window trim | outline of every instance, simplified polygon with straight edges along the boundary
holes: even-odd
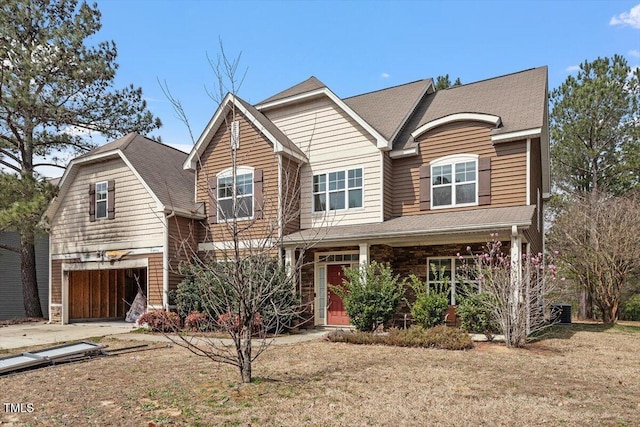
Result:
[[[312,172],[311,185],[311,212],[315,215],[324,214],[334,212],[354,211],[364,209],[365,199],[365,167],[347,167],[344,168],[328,170],[316,173]],[[345,175],[344,181],[345,185],[343,190],[329,190],[329,174],[343,172]],[[345,195],[344,205],[344,209],[329,209],[330,203],[330,194],[338,191],[344,191]],[[349,208],[349,190],[361,190],[362,194],[361,206]],[[361,170],[361,185],[356,187],[349,187],[349,171],[353,170]],[[314,192],[314,178],[320,175],[325,175],[325,188],[324,192]],[[319,194],[325,194],[325,209],[316,211],[315,208],[315,196]]]
[[[452,155],[441,157],[430,162],[429,169],[430,173],[429,180],[430,202],[432,211],[433,210],[472,206],[479,206],[479,155],[475,154],[455,154],[457,155]],[[468,162],[475,161],[475,179],[473,182],[475,185],[475,193],[474,202],[455,204],[456,194],[455,169],[455,165]],[[451,171],[452,181],[450,185],[451,187],[451,204],[436,206],[433,193],[434,187],[433,180],[435,175],[433,171],[434,167],[446,166],[451,165]],[[444,188],[444,184],[439,186],[435,188]],[[471,183],[471,181],[466,181],[463,183]]]
[[[449,260],[452,276],[450,280],[450,286],[452,287],[452,291],[450,291],[448,304],[452,306],[458,305],[456,299],[457,291],[456,293],[456,288],[460,281],[458,280],[456,272],[456,262],[461,259],[467,261],[473,261],[473,257],[469,255],[462,256],[439,256],[427,257],[427,261],[426,265],[427,271],[426,279],[427,284],[427,288],[430,289],[432,283],[438,283],[442,281],[430,281],[430,275],[431,271],[430,266],[431,261],[436,260]]]
[[[105,181],[101,181],[95,183],[95,212],[94,216],[96,221],[99,220],[104,220],[109,219],[109,180]],[[99,216],[98,213],[99,212],[98,207],[99,203],[104,202],[105,208],[105,216]],[[104,195],[104,199],[99,199],[98,195],[101,193],[105,194]],[[99,191],[99,185],[104,185],[104,191]]]
[[[251,215],[247,217],[229,218],[222,212],[220,200],[231,200],[237,196],[236,192],[237,190],[237,183],[233,181],[233,195],[230,197],[219,198],[220,184],[220,179],[234,176],[233,175],[233,167],[226,168],[216,175],[216,205],[218,222],[253,220],[255,216],[255,185],[254,181],[255,177],[254,173],[255,168],[247,166],[236,166],[236,178],[241,175],[246,175],[250,174],[252,187],[251,196]],[[248,197],[247,194],[241,197]]]

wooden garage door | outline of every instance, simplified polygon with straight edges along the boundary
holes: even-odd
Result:
[[[75,271],[69,272],[69,320],[90,319],[115,319],[124,318],[136,294],[139,282],[143,292],[146,292],[146,269],[134,269]]]

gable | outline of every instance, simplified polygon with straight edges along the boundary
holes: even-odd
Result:
[[[72,165],[73,176],[67,176],[63,183],[63,188],[57,198],[57,208],[51,218],[51,254],[87,252],[100,249],[108,250],[110,245],[116,245],[119,249],[141,247],[162,246],[164,231],[162,216],[158,212],[162,207],[155,198],[122,158],[118,156],[111,156],[103,161],[84,164]],[[114,197],[115,215],[114,219],[92,220],[90,216],[91,201],[89,191],[91,185],[112,180],[115,184]]]

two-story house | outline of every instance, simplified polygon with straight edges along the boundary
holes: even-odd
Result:
[[[199,255],[222,253],[233,245],[228,219],[235,215],[243,246],[276,237],[287,263],[301,262],[297,290],[308,307],[311,325],[342,325],[350,323],[339,298],[330,291],[329,284],[340,285],[343,267],[365,264],[373,260],[390,263],[394,271],[404,276],[412,274],[432,283],[451,281],[451,307],[456,306],[456,269],[468,246],[475,251],[496,232],[517,260],[523,253],[543,251],[543,204],[549,194],[549,148],[547,114],[547,68],[541,67],[436,92],[430,78],[342,100],[314,76],[253,106],[231,93],[223,101],[189,155],[183,160],[185,182],[191,179],[190,189],[179,195],[192,197],[179,208],[194,230]],[[64,273],[53,277],[51,293],[64,312],[69,310],[69,274],[86,261],[87,248],[74,248],[75,261],[51,265]],[[110,181],[101,175],[108,168],[85,179],[68,177],[80,187]],[[71,164],[79,171],[85,161],[87,171],[95,169],[88,160],[100,155],[108,144]],[[122,250],[120,233],[106,234],[101,244]],[[155,208],[166,217],[180,215],[165,202]],[[68,250],[56,250],[52,244],[52,260],[63,259]],[[52,237],[65,220],[53,216]],[[157,297],[148,306],[168,305],[167,297]],[[165,224],[166,241],[179,240]],[[167,290],[174,286],[166,280],[153,288]],[[62,192],[53,206],[64,206],[66,196]],[[51,242],[66,242],[63,233]],[[85,205],[82,214],[92,227]],[[155,172],[163,174],[161,160]],[[81,241],[89,233],[75,235]],[[171,270],[168,262],[161,269]]]

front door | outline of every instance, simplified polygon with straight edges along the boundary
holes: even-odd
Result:
[[[327,325],[349,325],[350,321],[342,300],[338,295],[331,291],[330,286],[328,286],[327,297]],[[344,272],[342,267],[350,267],[350,264],[344,264],[338,265],[327,265],[327,281],[328,285],[343,286]]]

